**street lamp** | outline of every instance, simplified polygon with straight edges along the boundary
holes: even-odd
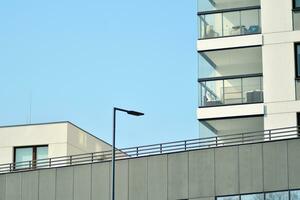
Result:
[[[127,110],[115,107],[113,109],[113,128],[112,145],[112,181],[111,200],[115,200],[115,140],[116,122],[116,113],[117,111],[124,112],[130,115],[137,116],[141,116],[145,114],[143,113],[131,110]]]

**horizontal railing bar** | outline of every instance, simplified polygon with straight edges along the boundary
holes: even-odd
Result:
[[[116,149],[116,160],[130,158],[141,157],[151,155],[156,155],[173,152],[187,151],[193,149],[200,149],[226,146],[236,144],[263,142],[282,139],[288,139],[300,136],[299,127],[286,127],[284,128],[280,128],[261,131],[238,133],[221,136],[215,136],[204,138],[200,138],[170,142],[158,144],[146,145],[121,149]],[[77,165],[78,164],[83,164],[103,162],[111,160],[111,156],[112,150],[105,150],[107,151],[89,153],[49,158],[18,162],[14,163],[0,164],[0,173],[17,172],[56,167]]]

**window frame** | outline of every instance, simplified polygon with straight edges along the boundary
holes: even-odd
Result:
[[[49,145],[30,145],[28,146],[16,146],[14,147],[13,156],[14,170],[19,170],[16,167],[16,151],[17,149],[28,148],[32,148],[32,153],[31,166],[27,167],[30,168],[36,168],[37,166],[37,161],[36,163],[37,157],[37,148],[41,147],[45,147],[49,148]],[[22,170],[22,168],[19,169]]]

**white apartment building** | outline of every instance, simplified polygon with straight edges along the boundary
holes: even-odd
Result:
[[[72,123],[67,121],[65,122],[57,122],[36,124],[9,126],[4,126],[0,127],[0,164],[15,163],[22,163],[21,168],[31,167],[30,163],[34,165],[34,160],[47,159],[57,157],[71,156],[72,155],[111,150],[111,145],[85,131]]]
[[[200,123],[200,137],[211,135],[223,135],[229,133],[236,133],[258,131],[283,127],[294,127],[299,125],[300,99],[300,0],[198,0],[199,38],[197,42],[197,50],[199,54],[199,106],[197,110],[197,116]]]

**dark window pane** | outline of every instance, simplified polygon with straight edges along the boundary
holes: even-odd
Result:
[[[296,7],[300,7],[300,0],[295,0],[295,3]]]
[[[296,58],[297,62],[297,65],[298,77],[300,76],[300,45],[297,45],[297,49],[296,56],[297,60]]]
[[[266,193],[266,200],[289,200],[289,196],[288,192],[275,192],[271,193]]]
[[[260,193],[261,194],[255,194],[243,195],[241,196],[241,200],[264,200],[264,194]]]
[[[300,190],[294,190],[296,191],[291,191],[290,194],[290,199],[293,200],[300,200]]]
[[[15,165],[16,169],[18,169],[26,168],[30,167],[29,161],[32,161],[33,155],[33,149],[30,147],[26,148],[16,148],[16,153],[15,157],[16,167]]]

